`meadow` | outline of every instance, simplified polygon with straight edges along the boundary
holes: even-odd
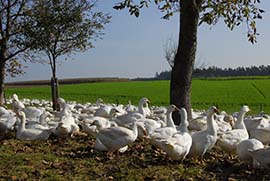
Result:
[[[96,152],[94,149],[95,138],[84,134],[62,140],[52,136],[47,141],[23,141],[15,139],[14,131],[9,133],[0,143],[0,180],[190,180],[270,180],[269,169],[253,169],[250,165],[239,160],[236,155],[230,155],[216,147],[204,156],[203,162],[195,159],[187,158],[182,163],[170,160],[166,156],[166,154],[159,149],[151,145],[148,139],[137,139],[135,143],[131,144],[126,152],[119,155],[109,155],[104,152]],[[232,111],[238,111],[242,104],[248,104],[253,110],[253,112],[258,112],[261,106],[266,112],[270,112],[269,105],[270,94],[268,90],[270,87],[270,79],[196,79],[193,81],[192,94],[192,100],[193,108],[200,109],[206,109],[211,105],[215,104],[219,106],[221,110]],[[60,86],[61,97],[67,100],[72,100],[83,103],[88,102],[95,102],[100,97],[106,102],[127,104],[128,100],[131,100],[133,104],[137,104],[138,100],[143,96],[149,97],[153,105],[168,105],[169,95],[169,81],[158,81],[136,82],[132,82],[94,83],[63,85]],[[13,93],[17,93],[20,98],[50,99],[50,86],[33,86],[31,87],[6,87],[6,97],[10,97]]]
[[[269,113],[270,111],[270,81],[269,77],[250,77],[246,78],[232,78],[210,79],[194,79],[192,86],[192,107],[199,110],[206,109],[212,105],[218,106],[220,110],[224,110],[230,113],[238,111],[241,105],[247,104],[252,109],[252,113],[257,113],[262,110]],[[140,98],[144,96],[150,99],[152,105],[165,106],[169,104],[169,88],[170,84],[169,81],[131,81],[127,82],[112,82],[92,83],[88,83],[64,85],[60,85],[60,96],[70,101],[76,101],[81,103],[90,102],[95,102],[97,98],[101,98],[108,103],[116,103],[127,104],[129,100],[136,105]],[[21,98],[40,99],[45,99],[50,100],[50,86],[34,86],[32,87],[11,87],[6,88],[6,97],[10,97],[13,93],[17,93]]]

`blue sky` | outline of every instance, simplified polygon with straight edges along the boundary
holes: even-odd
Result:
[[[112,14],[112,22],[105,27],[103,39],[94,42],[95,48],[87,51],[75,54],[65,60],[60,61],[57,68],[57,74],[58,78],[99,77],[120,77],[125,78],[148,77],[153,77],[155,73],[170,69],[170,68],[164,57],[164,45],[167,39],[171,37],[178,39],[179,21],[178,13],[168,21],[161,19],[162,14],[153,5],[148,8],[143,10],[139,18],[135,18],[134,16],[130,16],[127,10],[117,11],[112,8],[118,1],[98,0],[97,9]],[[238,27],[233,31],[230,31],[221,20],[217,25],[210,27],[206,25],[199,26],[198,37],[197,60],[211,66],[226,67],[232,67],[258,65],[270,65],[270,54],[269,50],[270,38],[270,1],[263,0],[260,7],[266,11],[263,15],[263,20],[257,22],[257,28],[259,33],[258,42],[254,45],[248,42],[246,36],[247,29],[245,25]],[[26,74],[13,78],[9,77],[5,78],[7,82],[27,80],[41,80],[50,79],[51,75],[51,71],[49,65],[34,63],[26,63],[27,68],[25,70]]]

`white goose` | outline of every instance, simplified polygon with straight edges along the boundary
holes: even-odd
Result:
[[[70,136],[72,137],[74,134],[79,132],[79,127],[76,123],[74,118],[71,113],[68,106],[63,98],[58,98],[58,100],[57,100],[60,106],[60,121],[58,125],[54,131],[54,134],[59,137],[63,137]]]
[[[102,144],[98,138],[97,138],[95,142],[95,147],[94,145],[95,149],[95,150],[100,151],[108,151],[106,152],[110,151]],[[118,149],[118,152],[123,153],[128,149],[128,145],[127,145],[123,147]]]
[[[48,125],[47,118],[53,116],[48,112],[46,111],[42,113],[39,118],[38,121],[27,121],[25,127],[27,128],[31,128],[42,129],[55,128],[52,126]]]
[[[249,132],[250,132],[255,129],[258,128],[266,128],[270,127],[270,120],[265,118],[266,117],[260,117],[256,116],[258,117],[249,117],[244,120],[244,122],[248,131]]]
[[[147,136],[153,135],[151,134],[157,129],[165,126],[166,124],[165,122],[161,120],[157,120],[146,118],[147,119],[141,120],[144,124],[144,126],[146,130]],[[140,133],[139,136],[141,136]]]
[[[118,125],[114,122],[114,118],[116,114],[119,111],[115,108],[112,108],[110,111],[110,119],[107,119],[103,117],[96,116],[90,121],[83,120],[81,124],[83,131],[90,135],[94,136],[98,133],[100,129],[108,128],[112,126],[116,126]]]
[[[126,111],[129,112],[133,112],[137,111],[137,107],[131,104],[131,102],[129,99],[128,104],[125,108]]]
[[[222,134],[227,131],[232,130],[232,121],[230,116],[223,112],[222,114],[218,115],[216,115],[215,122],[217,126],[218,135]],[[191,120],[190,122],[189,129],[197,131],[205,130],[207,127],[207,115],[204,113],[203,113],[200,115],[197,114],[197,117]]]
[[[60,117],[60,118],[64,116],[68,116],[72,115],[71,110],[70,112],[69,106],[63,98],[58,98],[57,100],[57,104],[58,103],[60,107],[60,111],[58,117]]]
[[[16,132],[16,138],[22,140],[45,140],[49,138],[49,137],[52,133],[52,129],[45,129],[25,128],[26,118],[25,113],[19,110],[18,115],[21,120],[21,122]]]
[[[14,126],[17,120],[17,119],[14,113],[11,111],[6,110],[4,107],[0,107],[0,138],[6,133],[13,129]]]
[[[111,127],[109,128],[101,129],[97,135],[96,140],[95,149],[99,150],[98,149],[101,142],[108,151],[113,152],[135,141],[138,135],[138,129],[139,127],[143,129],[143,124],[138,122],[137,122],[133,124],[133,126],[132,130],[124,127]]]
[[[175,105],[171,105],[169,106],[168,106],[166,114],[166,127],[157,128],[150,136],[150,140],[152,144],[160,148],[162,148],[162,146],[165,140],[166,140],[170,137],[175,133],[177,132],[177,130],[172,118],[172,112],[176,111],[180,111],[179,110]]]
[[[101,98],[99,98],[97,99],[95,104],[87,103],[86,103],[85,107],[81,109],[81,113],[92,114],[93,114],[97,111],[96,110],[100,108],[101,104],[103,101]]]
[[[257,129],[250,130],[250,138],[254,138],[261,141],[264,145],[270,144],[270,128],[255,128]]]
[[[185,109],[183,108],[180,109],[181,121],[180,126],[178,131],[174,134],[170,138],[166,140],[163,146],[164,150],[169,156],[170,157],[175,160],[179,160],[183,161],[188,154],[190,150],[192,143],[192,139],[189,133],[188,132],[188,125],[189,123],[187,119],[187,113]]]
[[[100,104],[104,102],[103,101],[102,99],[98,99],[101,101],[99,103],[100,107],[95,111],[94,116],[97,116],[106,118],[110,118],[110,111],[112,108],[112,106]]]
[[[198,131],[205,130],[207,127],[207,116],[206,112],[202,112],[196,113],[193,112],[193,114],[192,118],[189,122],[189,129],[191,130]]]
[[[26,107],[22,110],[25,112],[26,118],[30,120],[34,120],[34,121],[40,118],[41,115],[45,112],[45,108],[39,107],[40,108],[34,107],[30,106],[32,107]]]
[[[269,168],[270,160],[270,156],[269,158],[270,153],[270,149],[269,147],[267,148],[263,148],[255,150],[254,151],[250,150],[249,151],[250,154],[253,159],[253,167],[256,168],[261,167],[265,168]]]
[[[193,134],[192,135],[192,145],[190,151],[189,156],[194,157],[199,157],[202,159],[205,153],[211,149],[215,145],[217,138],[217,126],[215,125],[214,114],[218,112],[217,108],[213,106],[207,112],[207,129],[202,131],[196,132]]]
[[[126,114],[118,116],[116,120],[115,120],[118,125],[121,126],[129,126],[127,125],[132,124],[136,122],[141,119],[145,119],[146,115],[146,113],[143,107],[146,104],[150,102],[147,98],[144,97],[139,101],[138,112],[129,112]]]
[[[19,99],[17,95],[18,94],[13,94],[12,97],[12,103],[11,107],[12,105],[12,110],[16,113],[17,113],[25,108],[25,106]]]
[[[245,161],[252,161],[252,158],[249,152],[252,151],[257,150],[265,147],[264,146],[259,140],[255,139],[248,139],[246,140],[245,140],[241,142],[237,145],[237,147],[236,151],[238,156],[240,160]]]
[[[228,131],[219,136],[217,143],[218,146],[224,150],[229,153],[235,153],[236,151],[236,147],[240,142],[249,138],[249,136],[245,126],[244,122],[243,122],[245,114],[249,111],[249,107],[247,106],[242,106],[242,107],[239,113],[238,118],[235,124],[235,129]]]
[[[264,145],[270,144],[270,120],[266,114],[261,114],[254,117],[250,117],[245,119],[244,121],[248,131],[250,135],[250,138],[254,138],[261,141]]]
[[[65,137],[69,136],[73,137],[75,133],[78,133],[79,131],[79,127],[75,122],[73,117],[68,117],[62,120],[61,121],[54,130],[53,134],[59,137]]]

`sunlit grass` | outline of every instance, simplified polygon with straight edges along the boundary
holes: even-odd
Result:
[[[217,105],[222,110],[230,112],[238,111],[241,105],[245,104],[249,105],[254,113],[258,113],[262,109],[267,112],[270,112],[270,80],[266,77],[253,78],[251,76],[250,79],[232,79],[226,78],[212,80],[204,79],[194,79],[192,85],[192,107],[195,109],[206,109],[212,105]],[[169,81],[132,81],[128,82],[117,82],[95,83],[74,84],[68,85],[60,85],[60,96],[67,100],[81,102],[81,103],[90,102],[95,102],[97,98],[102,98],[105,102],[127,104],[129,100],[136,105],[141,97],[148,97],[151,101],[151,105],[161,105],[165,106],[169,104],[169,88],[170,84]],[[10,97],[13,93],[17,93],[22,98],[29,98],[44,99],[51,100],[50,86],[41,86],[43,87],[7,88],[6,91],[6,96]]]
[[[46,141],[24,141],[13,139],[0,140],[1,147],[0,148],[0,180],[226,180],[235,179],[240,180],[248,178],[252,180],[256,179],[260,180],[264,179],[266,180],[270,179],[269,169],[261,170],[254,170],[246,163],[240,162],[238,159],[229,157],[227,153],[215,148],[209,153],[205,154],[204,162],[199,162],[191,158],[187,158],[182,162],[169,160],[164,153],[150,144],[149,140],[145,139],[140,139],[130,145],[128,151],[117,156],[109,157],[104,153],[94,151],[94,138],[87,136],[79,136],[63,141],[58,141],[52,138]]]

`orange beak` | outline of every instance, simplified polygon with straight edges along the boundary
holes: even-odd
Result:
[[[147,132],[144,128],[143,131],[144,135],[147,135]]]
[[[219,113],[219,111],[216,107],[214,110],[215,113]]]
[[[180,112],[180,109],[177,107],[175,107],[175,111]]]

